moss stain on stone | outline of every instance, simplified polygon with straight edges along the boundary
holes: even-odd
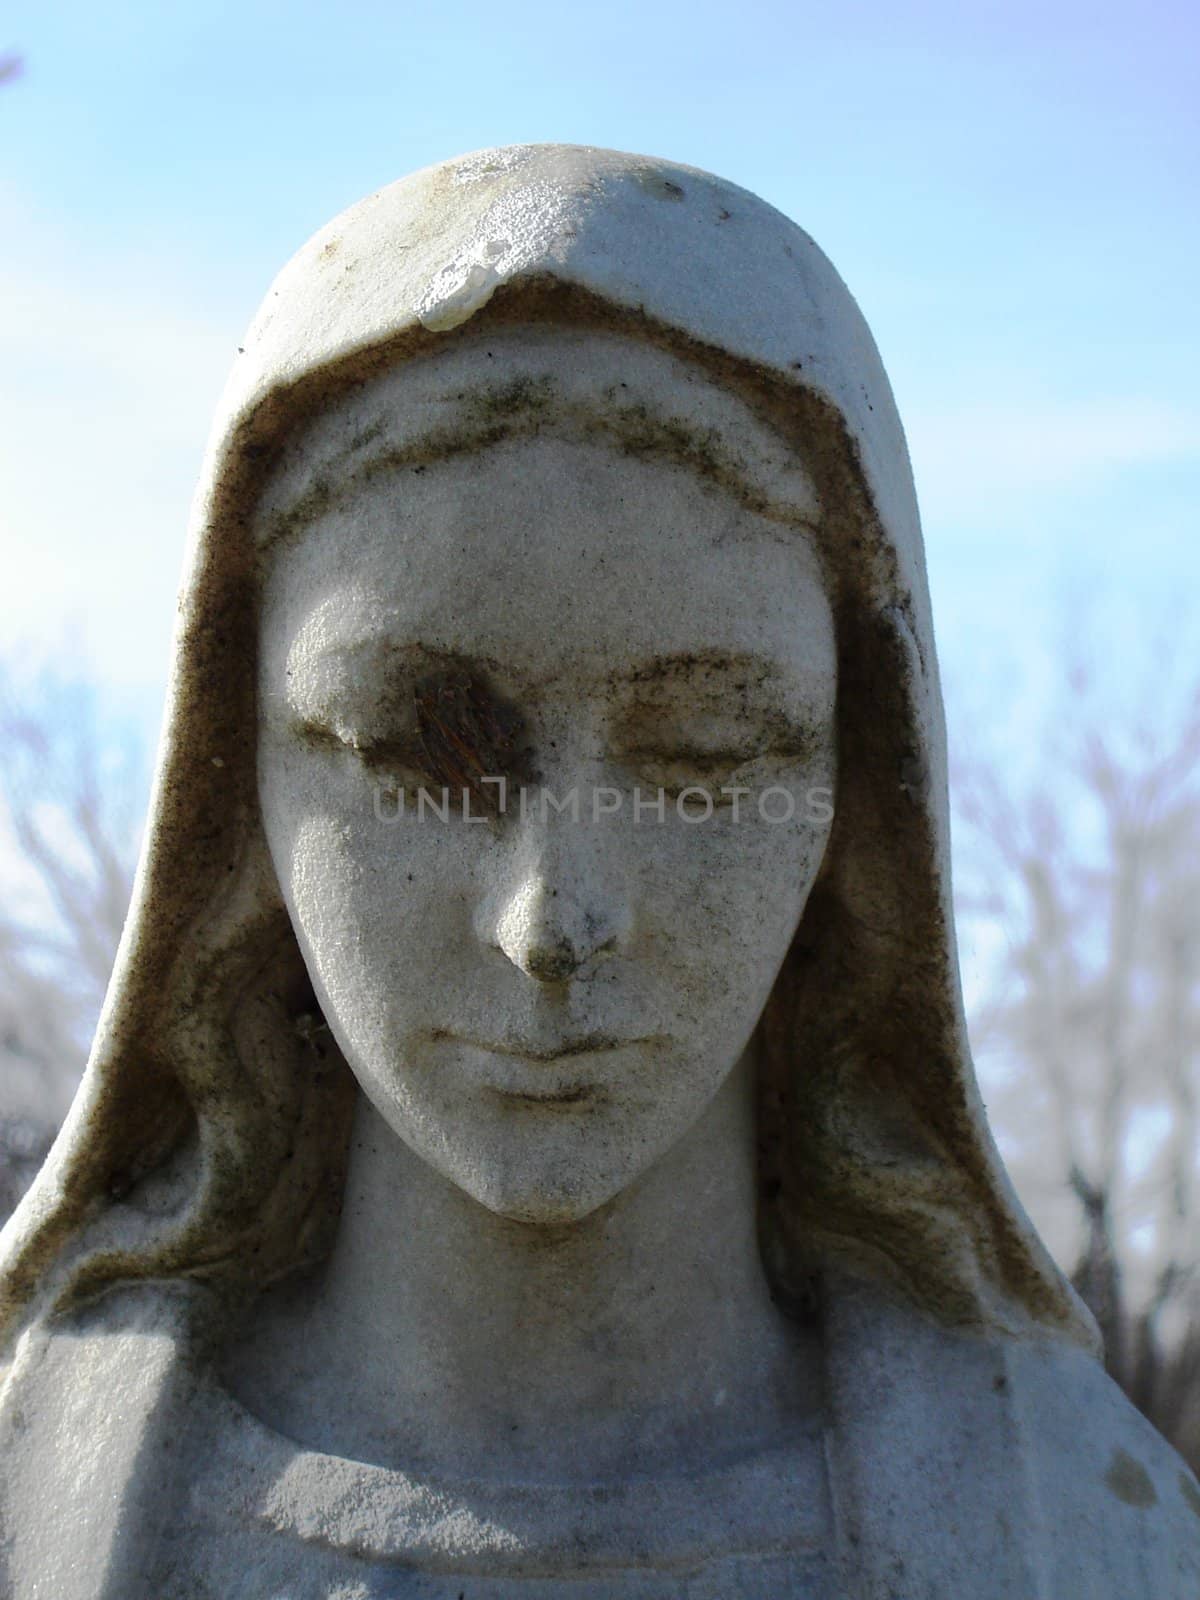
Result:
[[[1114,1452],[1105,1480],[1107,1487],[1126,1504],[1139,1509],[1147,1509],[1158,1503],[1158,1496],[1151,1479],[1143,1466],[1123,1449],[1117,1448]]]

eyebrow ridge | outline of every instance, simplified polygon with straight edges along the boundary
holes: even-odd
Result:
[[[704,673],[740,670],[757,674],[763,679],[780,680],[780,670],[770,658],[753,652],[712,650],[696,652],[682,651],[653,656],[627,670],[611,673],[609,682],[633,685],[652,684],[673,677],[695,676]]]

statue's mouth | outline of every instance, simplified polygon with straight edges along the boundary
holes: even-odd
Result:
[[[611,1099],[611,1087],[594,1077],[595,1070],[586,1059],[662,1042],[661,1036],[625,1037],[598,1031],[535,1041],[524,1038],[491,1043],[439,1029],[433,1037],[460,1047],[476,1059],[467,1068],[483,1090],[509,1106],[576,1109],[593,1108]],[[569,1062],[573,1070],[553,1072],[555,1066],[565,1068]],[[611,1068],[603,1075],[611,1076]]]
[[[646,1041],[636,1038],[622,1038],[602,1033],[591,1033],[564,1039],[550,1044],[537,1044],[521,1040],[485,1045],[472,1040],[464,1041],[495,1053],[527,1060],[549,1062],[580,1055],[605,1052]]]
[[[485,1041],[444,1029],[435,1029],[430,1036],[436,1041],[449,1041],[487,1053],[531,1062],[552,1063],[578,1056],[604,1053],[634,1046],[659,1045],[665,1042],[661,1035],[624,1037],[600,1031],[537,1040],[511,1039],[495,1042]]]

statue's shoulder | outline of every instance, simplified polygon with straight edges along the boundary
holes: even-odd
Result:
[[[33,1326],[24,1333],[6,1370],[0,1396],[0,1591],[13,1600],[107,1600],[139,1593],[151,1566],[159,1568],[175,1502],[185,1477],[195,1383],[194,1364],[187,1358],[192,1324],[190,1296],[159,1284],[116,1290],[90,1306]]]
[[[830,1365],[836,1429],[831,1443],[844,1548],[863,1575],[857,1591],[870,1600],[1034,1600],[1195,1600],[1200,1593],[1200,1488],[1180,1457],[1132,1405],[1090,1351],[1060,1338],[969,1335],[949,1330],[909,1306],[879,1294],[855,1291],[832,1305],[841,1318],[841,1354]]]
[[[1128,1399],[1099,1363],[1081,1352],[1036,1347],[1014,1358],[1014,1368],[1020,1380],[1018,1405],[1029,1467],[1032,1511],[1046,1519],[1044,1543],[1052,1570],[1049,1592],[1057,1596],[1099,1600],[1144,1596],[1160,1600],[1191,1600],[1200,1590],[1200,1485],[1184,1461]]]

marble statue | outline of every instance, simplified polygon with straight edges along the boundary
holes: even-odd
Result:
[[[1200,1591],[1200,1487],[1102,1371],[1094,1325],[1023,1216],[990,1139],[965,1043],[950,906],[943,722],[916,503],[900,422],[868,328],[833,269],[803,231],[747,192],[689,167],[593,149],[533,145],[452,160],[378,192],[328,225],[282,271],[238,354],[196,499],[163,744],[135,899],[87,1074],[63,1132],[0,1250],[0,1588],[13,1600],[317,1600],[686,1597],[690,1600],[1193,1600]]]

